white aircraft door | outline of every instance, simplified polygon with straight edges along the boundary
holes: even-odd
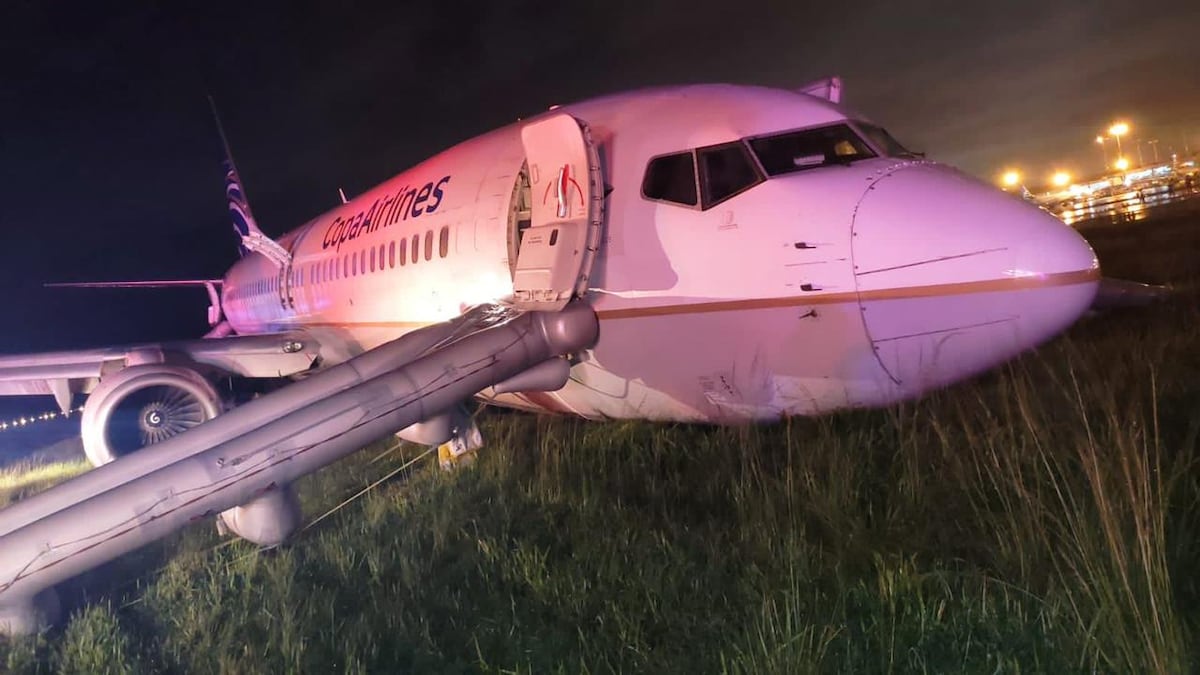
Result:
[[[521,236],[514,273],[515,306],[526,310],[553,311],[561,309],[576,295],[581,295],[587,288],[592,266],[600,244],[603,218],[603,182],[597,153],[586,124],[568,114],[560,113],[527,125],[522,130],[522,141],[528,165],[532,202],[531,225]]]

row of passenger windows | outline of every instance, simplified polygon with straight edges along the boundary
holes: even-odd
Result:
[[[418,263],[422,257],[428,262],[434,258],[435,235],[433,231],[426,231],[423,236],[419,233],[399,240],[394,240],[317,263],[308,264],[292,270],[290,281],[292,287],[321,284],[337,280]],[[234,291],[234,298],[279,293],[279,277],[258,279],[249,285]],[[442,259],[448,256],[450,245],[450,231],[448,226],[440,229],[436,236],[437,256]]]
[[[771,177],[831,165],[843,165],[878,155],[851,125],[842,123],[827,126],[773,134],[656,157],[649,162],[641,191],[646,198],[707,209],[747,190]],[[871,140],[879,151],[890,157],[913,157],[911,153],[898,143],[883,128],[863,122],[855,122],[856,127]]]

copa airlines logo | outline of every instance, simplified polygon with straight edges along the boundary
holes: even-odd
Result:
[[[230,213],[236,233],[242,238],[249,236],[253,219],[240,184],[240,179],[231,161],[224,162],[226,170],[225,187]]]
[[[403,188],[393,195],[388,195],[376,200],[369,208],[349,216],[339,216],[332,221],[326,231],[323,241],[323,249],[334,247],[339,251],[342,244],[395,223],[435,212],[440,205],[444,196],[444,186],[450,182],[451,177],[447,175],[436,182],[430,182],[419,188]]]

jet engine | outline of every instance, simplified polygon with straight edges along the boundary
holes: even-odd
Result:
[[[216,417],[224,409],[221,399],[210,380],[191,368],[161,363],[131,366],[104,377],[88,397],[84,405],[81,420],[81,435],[86,456],[95,467],[106,464],[120,457],[176,435]]]
[[[273,484],[269,490],[248,502],[220,513],[217,520],[218,532],[222,534],[230,531],[244,539],[263,547],[273,547],[279,545],[299,528],[302,518],[301,508],[293,487],[289,484],[279,485]]]

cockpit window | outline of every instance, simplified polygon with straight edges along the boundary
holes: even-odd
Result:
[[[886,130],[874,124],[859,121],[854,123],[872,145],[886,156],[904,158],[915,157],[916,155],[897,142]]]
[[[749,145],[770,177],[808,169],[838,164],[843,165],[858,160],[876,156],[867,144],[846,123],[749,139]]]
[[[691,151],[680,153],[658,157],[651,160],[647,168],[642,190],[643,194],[646,198],[671,202],[694,207],[698,203],[694,159]]]
[[[707,209],[752,187],[763,180],[754,165],[744,145],[740,142],[698,149],[702,195],[703,199],[702,208]]]

